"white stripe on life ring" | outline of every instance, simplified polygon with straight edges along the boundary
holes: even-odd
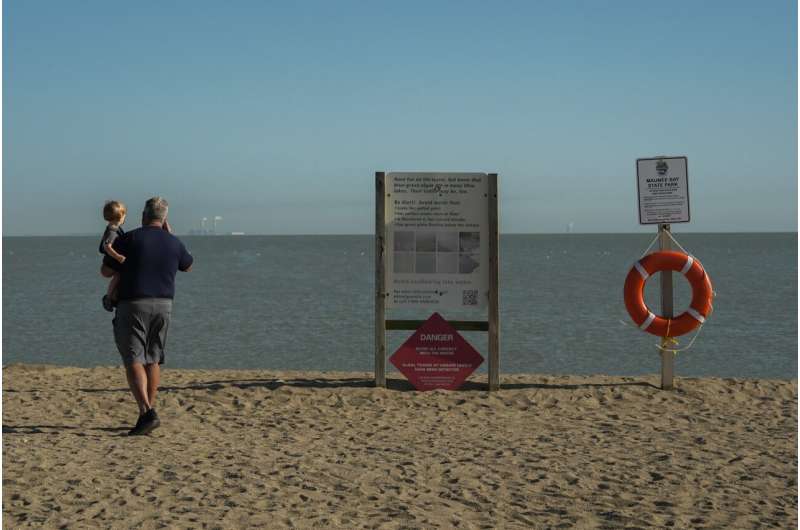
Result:
[[[634,268],[639,272],[643,279],[643,280],[647,280],[649,276],[649,274],[640,263],[638,261],[634,264]]]
[[[688,255],[686,263],[680,272],[685,275],[691,268],[694,262],[694,260],[692,256]]]
[[[686,310],[693,318],[702,324],[705,322],[705,317],[704,317],[698,312],[694,309],[690,307]]]
[[[639,327],[640,330],[645,331],[651,324],[654,320],[655,318],[655,314],[651,312],[648,312],[648,316],[646,320]]]

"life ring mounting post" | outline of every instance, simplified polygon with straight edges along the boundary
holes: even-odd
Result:
[[[685,253],[671,250],[669,229],[669,225],[659,225],[659,250],[646,255],[636,262],[631,268],[625,281],[624,294],[626,309],[636,325],[642,330],[662,338],[661,344],[662,368],[662,389],[672,389],[673,383],[674,350],[668,348],[674,337],[686,334],[705,322],[712,309],[713,290],[708,276],[699,260]],[[692,298],[688,309],[676,317],[674,314],[672,272],[678,272],[684,275],[692,287]],[[648,278],[657,272],[661,272],[661,315],[656,315],[644,302],[644,287]]]

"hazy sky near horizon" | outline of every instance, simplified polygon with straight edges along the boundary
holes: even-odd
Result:
[[[221,230],[271,234],[372,233],[375,171],[482,171],[500,173],[502,232],[562,232],[570,221],[576,232],[626,232],[639,230],[636,205],[635,158],[659,155],[687,155],[693,221],[675,231],[792,231],[797,229],[797,10],[796,1],[587,1],[331,2],[203,1],[141,2],[6,0],[3,4],[3,235],[101,233],[104,225],[100,212],[104,200],[117,197],[129,205],[132,229],[146,197],[162,194],[171,202],[170,218],[179,233],[198,227],[202,217],[222,216]]]

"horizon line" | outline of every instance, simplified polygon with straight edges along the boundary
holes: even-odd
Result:
[[[180,233],[175,235],[181,237],[219,237],[223,236],[232,237],[285,237],[352,236],[373,236],[375,233],[245,233],[239,233],[233,234],[228,232],[220,234],[198,234]],[[643,231],[620,232],[612,231],[610,232],[500,232],[500,235],[614,235],[633,235],[650,233]],[[682,233],[699,234],[798,234],[798,229],[793,230],[736,230],[714,231],[687,231]],[[66,234],[17,234],[11,235],[3,234],[2,238],[27,237],[95,237],[96,233],[70,233]]]

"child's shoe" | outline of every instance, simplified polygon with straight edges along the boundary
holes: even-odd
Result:
[[[103,308],[107,311],[112,312],[114,311],[115,304],[112,300],[108,295],[104,295],[102,298],[102,304]]]

